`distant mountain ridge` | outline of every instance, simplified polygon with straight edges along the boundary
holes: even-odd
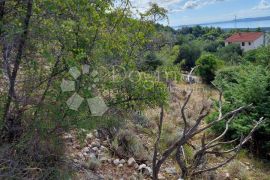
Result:
[[[248,22],[259,21],[263,21],[270,20],[270,16],[266,16],[264,17],[245,18],[233,20],[223,21],[214,22],[204,23],[195,24],[185,25],[176,26],[175,28],[190,27],[198,25],[204,26],[207,25],[211,25],[220,24],[231,23]]]

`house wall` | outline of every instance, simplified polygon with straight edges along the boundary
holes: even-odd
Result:
[[[232,44],[239,44],[241,48],[241,50],[242,48],[244,52],[251,50],[256,49],[264,45],[264,35],[261,36],[261,37],[254,41],[249,45],[249,42],[245,42],[245,44],[246,45],[242,46],[242,42],[235,42]],[[230,43],[227,42],[225,42],[225,46],[226,46]]]

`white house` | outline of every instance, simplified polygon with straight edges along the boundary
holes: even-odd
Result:
[[[264,33],[260,32],[242,32],[240,33],[236,33],[231,36],[225,40],[225,44],[226,46],[233,43],[234,44],[239,44],[241,48],[244,52],[251,50],[256,49],[259,47],[264,46],[265,42],[265,37]]]

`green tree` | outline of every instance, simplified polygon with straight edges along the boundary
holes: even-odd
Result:
[[[195,64],[196,60],[200,57],[201,53],[201,49],[193,44],[185,44],[181,46],[180,47],[179,53],[174,63],[176,64],[179,63],[181,64],[181,68],[184,70],[190,70],[193,66],[194,68]]]
[[[217,58],[216,56],[209,54],[204,54],[197,60],[196,64],[198,68],[198,70],[197,68],[198,73],[206,83],[209,83],[214,80],[216,72],[221,66],[222,65],[222,61]]]
[[[266,157],[269,152],[270,143],[270,122],[269,120],[270,116],[269,112],[270,104],[270,88],[269,84],[270,80],[270,74],[266,67],[260,66],[255,66],[251,64],[247,64],[232,68],[227,68],[219,71],[214,82],[224,93],[225,102],[223,108],[226,112],[238,106],[252,104],[252,107],[243,114],[238,116],[236,120],[231,123],[229,130],[228,139],[238,138],[242,136],[242,134],[247,134],[251,128],[254,120],[257,120],[264,116],[265,122],[258,130],[254,135],[252,139],[253,147],[250,143],[250,148],[255,154],[259,156]],[[223,128],[221,128],[222,124],[220,124],[212,129],[218,133],[222,132]]]
[[[219,49],[217,52],[217,54],[221,60],[222,59],[226,64],[239,64],[242,60],[243,51],[242,50],[240,46],[241,45],[235,44],[231,44],[229,45]]]

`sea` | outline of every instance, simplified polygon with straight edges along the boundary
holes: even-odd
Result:
[[[219,27],[225,29],[240,28],[248,28],[252,29],[257,28],[269,28],[270,26],[270,20],[262,20],[260,21],[250,21],[240,22],[236,22],[236,23],[232,21],[228,22],[215,23],[211,24],[211,23],[206,24],[202,24],[202,26],[213,27]]]

